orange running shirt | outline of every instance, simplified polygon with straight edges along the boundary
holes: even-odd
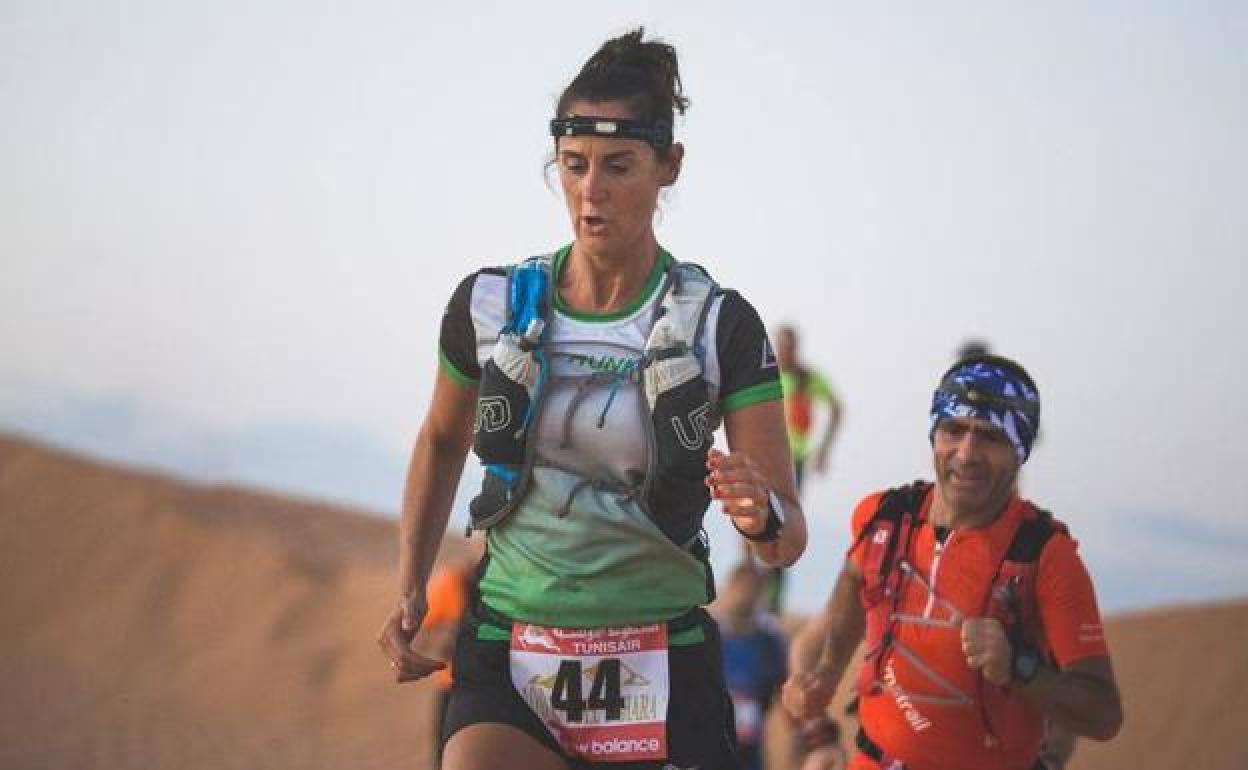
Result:
[[[915,654],[917,661],[893,647],[880,663],[881,679],[901,692],[886,689],[860,696],[860,718],[866,732],[888,755],[904,761],[908,770],[1030,770],[1043,734],[1043,716],[1018,696],[995,702],[1007,704],[986,716],[1001,744],[990,746],[980,705],[981,693],[994,686],[968,667],[961,646],[960,619],[987,614],[989,586],[1019,522],[1032,510],[1026,501],[1015,497],[996,521],[982,528],[953,530],[938,551],[933,527],[925,522],[914,536],[907,560],[931,587],[930,593],[917,578],[905,580],[897,611],[936,623],[895,623],[895,640]],[[1061,668],[1084,658],[1108,655],[1092,583],[1071,538],[1059,530],[1047,542],[1036,567],[1035,592],[1041,627],[1038,631]],[[861,570],[865,544],[856,540],[879,506],[883,492],[866,497],[855,509],[852,524],[855,544],[848,556]],[[927,697],[956,698],[959,692],[974,703],[928,702]],[[925,518],[935,492],[933,487],[923,502],[922,513]],[[872,767],[873,763],[860,756],[852,763],[854,768]]]

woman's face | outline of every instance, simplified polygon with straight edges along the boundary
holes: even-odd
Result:
[[[684,149],[678,145],[672,147],[666,160],[661,160],[650,145],[640,140],[591,136],[568,136],[558,138],[556,157],[560,180],[578,245],[595,254],[625,254],[644,247],[652,240],[652,220],[660,188],[674,183]],[[570,105],[568,115],[631,119],[635,117],[624,103],[619,101],[593,102],[580,101]]]

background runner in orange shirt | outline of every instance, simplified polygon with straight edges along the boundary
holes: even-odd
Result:
[[[464,550],[449,555],[436,566],[426,585],[427,610],[422,621],[420,649],[432,659],[445,662],[445,667],[435,671],[431,676],[437,690],[435,735],[440,736],[443,730],[453,675],[451,663],[456,636],[463,621],[470,596],[473,575],[483,555],[483,537],[465,538]],[[435,749],[438,767],[441,763],[442,741],[438,740]]]
[[[854,511],[854,541],[828,604],[828,634],[816,669],[792,676],[784,691],[784,704],[796,718],[813,717],[825,708],[859,642],[866,636],[866,654],[858,674],[860,733],[851,769],[929,770],[1027,770],[1037,763],[1046,719],[1074,733],[1106,741],[1118,732],[1123,717],[1091,581],[1064,526],[1017,495],[1017,472],[1029,455],[1039,424],[1039,395],[1032,379],[1016,362],[988,355],[959,362],[943,377],[933,399],[930,430],[936,476],[935,485],[919,483],[866,497]]]

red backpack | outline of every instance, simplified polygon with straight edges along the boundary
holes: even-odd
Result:
[[[853,548],[865,543],[863,555],[863,587],[860,595],[866,618],[865,640],[866,652],[857,680],[859,694],[880,692],[883,663],[893,645],[897,610],[906,574],[900,566],[904,556],[909,553],[913,537],[926,520],[919,512],[933,484],[916,480],[911,484],[889,490],[884,495],[877,510],[858,535]],[[1035,599],[1035,572],[1041,553],[1054,533],[1068,530],[1048,512],[1028,503],[1029,511],[1017,528],[996,569],[978,616],[999,618],[1014,649],[1021,644],[1036,650],[1048,661],[1051,656],[1042,631]],[[978,680],[977,701],[989,743],[999,740],[987,715],[996,708],[989,702],[1008,697],[1006,689],[987,682],[980,673]]]

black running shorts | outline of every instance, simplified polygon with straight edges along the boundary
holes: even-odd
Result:
[[[724,683],[721,642],[716,623],[700,611],[705,640],[698,644],[669,647],[670,688],[667,727],[669,758],[660,762],[596,763],[567,759],[573,769],[593,767],[620,770],[679,770],[698,768],[702,770],[737,770],[741,767],[737,754],[732,704]],[[453,659],[453,683],[442,738],[443,746],[458,729],[478,723],[498,723],[518,728],[561,756],[567,758],[554,739],[514,689],[509,673],[509,642],[477,639],[477,623],[469,619],[460,628]]]

